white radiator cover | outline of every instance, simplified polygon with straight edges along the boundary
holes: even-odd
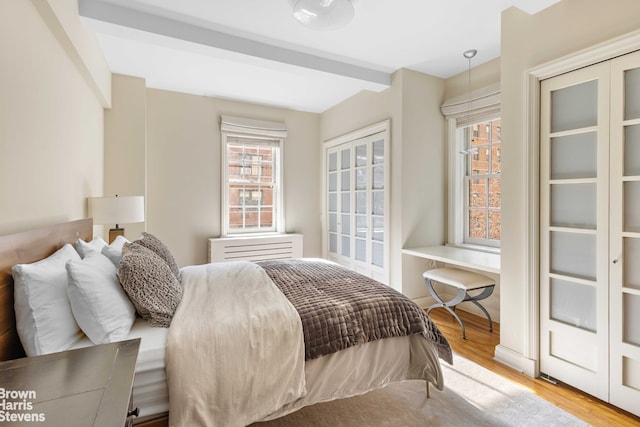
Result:
[[[209,262],[218,262],[238,260],[257,261],[299,258],[303,257],[303,235],[299,234],[281,234],[277,235],[246,236],[232,237],[209,238]]]

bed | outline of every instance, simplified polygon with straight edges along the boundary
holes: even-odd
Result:
[[[395,336],[347,346],[329,354],[309,355],[304,344],[293,343],[295,350],[282,359],[281,366],[272,366],[265,378],[273,380],[273,372],[286,371],[282,366],[292,363],[299,366],[302,382],[292,382],[287,399],[274,401],[276,406],[245,418],[238,425],[280,417],[310,404],[361,394],[390,383],[410,379],[421,379],[432,384],[439,389],[443,389],[443,380],[440,368],[440,359],[450,360],[450,349],[443,336],[439,336],[437,344],[419,332],[403,336]],[[133,393],[134,404],[140,408],[139,422],[167,416],[172,402],[191,388],[191,382],[187,387],[179,384],[178,377],[173,370],[175,365],[185,364],[183,358],[176,348],[181,347],[195,348],[211,340],[179,341],[196,325],[216,324],[216,329],[229,318],[223,304],[213,311],[224,312],[213,322],[184,323],[182,329],[172,324],[171,328],[151,327],[141,318],[136,319],[126,338],[142,338],[136,370]],[[0,360],[9,360],[26,355],[16,331],[13,281],[11,269],[14,265],[32,263],[47,257],[67,243],[74,243],[80,239],[86,242],[91,242],[93,225],[90,219],[65,223],[0,237]],[[181,272],[186,290],[192,277],[216,275],[220,293],[229,288],[232,293],[223,297],[219,293],[212,301],[235,297],[231,294],[240,292],[245,296],[252,293],[224,283],[220,272],[221,266],[208,265],[184,267]],[[172,424],[183,424],[188,420],[205,424],[207,419],[187,413],[184,417],[171,420]],[[257,363],[254,369],[250,360],[244,362],[252,376],[260,377],[265,367]],[[185,298],[176,312],[176,318],[186,315],[186,299],[197,301],[203,299],[196,294],[189,298]],[[226,263],[224,268],[228,269],[229,283],[237,283],[236,267]],[[208,347],[197,362],[202,363],[214,358],[210,352],[215,350]],[[83,337],[73,344],[75,348],[94,344],[89,338]],[[272,319],[275,314],[268,309],[263,313],[264,319]],[[216,363],[224,371],[224,359],[216,357]],[[204,375],[191,372],[193,382]],[[288,275],[294,274],[298,267],[290,265]],[[255,266],[241,264],[241,268],[256,270]],[[276,322],[262,320],[260,324],[270,326]],[[255,280],[246,280],[250,290],[255,284]],[[276,329],[274,337],[279,340],[282,330]],[[232,356],[227,363],[236,363],[237,356]],[[199,396],[189,396],[184,402],[190,402]],[[249,337],[256,333],[256,328],[247,331]],[[256,294],[256,300],[266,298],[261,294]],[[253,319],[257,316],[252,312],[248,318]],[[247,406],[252,407],[255,402],[247,402]],[[197,284],[194,288],[201,289],[203,285]],[[269,295],[278,297],[279,291]],[[285,289],[287,279],[282,279]],[[189,360],[188,365],[197,364]],[[226,381],[234,380],[232,375]]]

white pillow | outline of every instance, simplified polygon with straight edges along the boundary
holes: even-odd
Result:
[[[110,259],[113,264],[117,267],[119,266],[122,256],[122,250],[125,243],[129,243],[129,240],[124,237],[125,236],[118,235],[114,241],[109,245],[104,246],[101,251],[103,255]]]
[[[73,315],[67,294],[67,272],[65,266],[68,260],[81,260],[73,245],[67,244],[46,259],[30,264],[20,264],[13,266],[15,308],[17,328],[22,344],[27,355],[31,356],[67,350],[84,336]]]
[[[117,277],[117,270],[113,263],[105,256],[97,252],[90,252],[81,260],[70,260],[66,265],[69,278],[68,294],[74,316],[80,327],[94,344],[99,344],[118,341],[126,338],[135,319],[136,314],[135,309],[122,288]]]
[[[90,251],[96,252],[100,252],[103,247],[107,246],[107,242],[100,237],[94,237],[90,242],[86,242],[80,238],[76,243],[75,247],[77,251],[81,258],[84,258]]]

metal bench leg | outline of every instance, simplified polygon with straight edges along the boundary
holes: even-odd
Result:
[[[467,294],[465,301],[469,301],[475,304],[485,315],[488,320],[489,324],[489,331],[492,332],[493,330],[491,317],[487,310],[478,301],[486,298],[490,296],[493,292],[494,286],[491,286],[484,288],[482,292],[474,297],[472,297]]]
[[[461,325],[462,335],[463,339],[466,339],[465,327],[462,321],[454,310],[455,310],[455,306],[464,301],[467,296],[466,291],[462,289],[458,289],[458,293],[455,297],[448,301],[443,301],[433,287],[432,281],[429,279],[425,279],[426,285],[430,293],[437,302],[431,305],[427,310],[427,315],[432,309],[441,307],[447,310],[457,321]]]
[[[471,300],[471,302],[475,304],[479,309],[483,311],[483,312],[487,318],[489,323],[489,331],[491,332],[493,331],[492,324],[492,320],[489,313],[488,312],[480,303],[475,300]]]

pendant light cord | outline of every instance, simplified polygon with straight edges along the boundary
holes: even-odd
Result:
[[[470,112],[472,99],[471,82],[471,60],[477,55],[477,50],[473,49],[463,51],[463,56],[468,59],[468,92],[467,111],[467,115],[466,120],[468,124],[470,120]]]

